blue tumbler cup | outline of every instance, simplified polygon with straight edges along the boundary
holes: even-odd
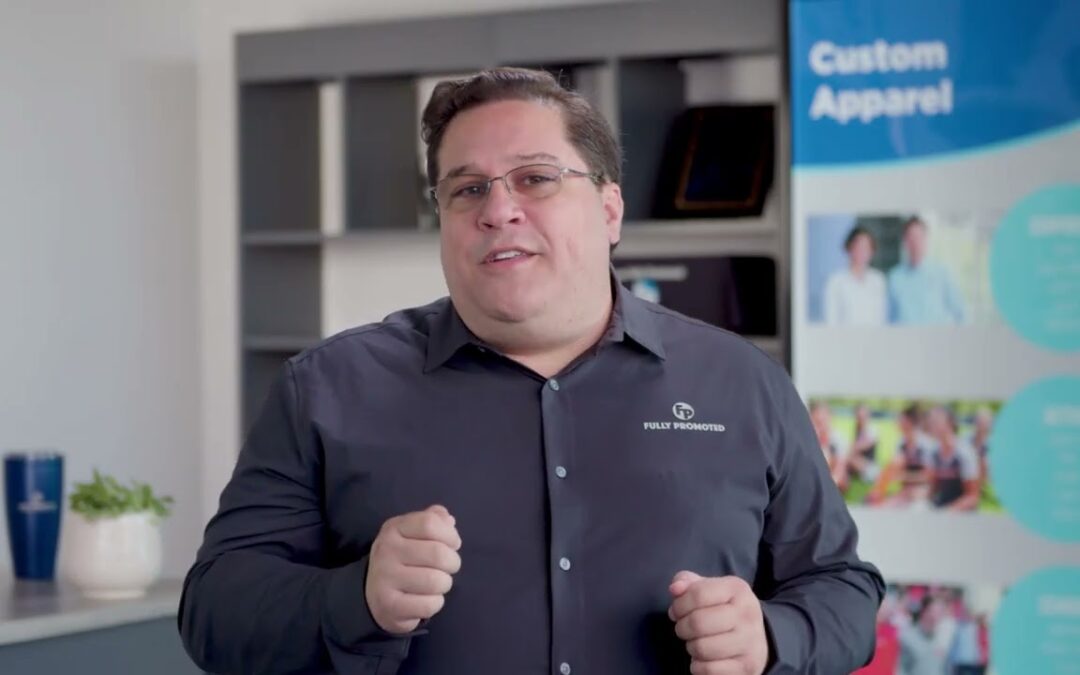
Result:
[[[17,579],[50,580],[54,577],[63,502],[63,458],[59,453],[43,452],[13,452],[4,455],[4,483],[8,533],[15,575]]]

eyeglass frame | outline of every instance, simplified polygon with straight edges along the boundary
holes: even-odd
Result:
[[[550,163],[541,162],[522,165],[514,168],[499,176],[487,177],[482,174],[464,173],[453,175],[448,175],[436,182],[435,186],[429,188],[428,193],[437,211],[442,212],[437,195],[438,186],[448,180],[465,176],[476,176],[478,182],[485,185],[484,199],[490,196],[493,182],[501,180],[509,195],[513,196],[515,192],[505,178],[510,174],[529,167],[551,167],[559,170],[558,179],[560,189],[564,177],[568,175],[575,177],[584,177],[589,178],[597,185],[601,185],[603,181],[603,172],[587,172]]]

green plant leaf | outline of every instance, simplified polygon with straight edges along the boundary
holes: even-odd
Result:
[[[170,513],[170,506],[173,502],[172,497],[155,495],[150,485],[133,480],[130,487],[122,485],[111,475],[103,475],[95,468],[93,472],[93,480],[86,483],[75,483],[70,499],[71,510],[89,518],[114,517],[129,513],[151,512],[159,518],[167,517]]]

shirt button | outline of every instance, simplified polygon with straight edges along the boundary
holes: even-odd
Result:
[[[569,559],[564,557],[559,560],[559,565],[562,570],[567,571],[571,568],[571,563]]]
[[[562,662],[559,668],[561,675],[570,675],[571,671],[571,668],[569,664],[565,662]]]
[[[562,466],[557,466],[555,469],[555,473],[557,477],[561,479],[566,477],[568,471]]]
[[[559,391],[560,386],[556,378],[552,378],[548,380],[548,386],[554,391]]]

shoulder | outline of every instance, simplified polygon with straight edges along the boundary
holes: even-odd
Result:
[[[290,358],[289,363],[294,370],[303,371],[352,365],[373,357],[382,360],[416,360],[419,365],[424,357],[433,321],[449,310],[449,298],[442,298],[426,305],[398,310],[380,321],[356,326],[330,336]]]
[[[666,361],[672,367],[695,370],[702,374],[710,374],[722,370],[725,377],[734,378],[741,382],[760,381],[777,384],[790,381],[786,371],[777,360],[748,339],[731,331],[680,313],[649,301],[640,301],[653,322],[662,341],[666,354]]]

